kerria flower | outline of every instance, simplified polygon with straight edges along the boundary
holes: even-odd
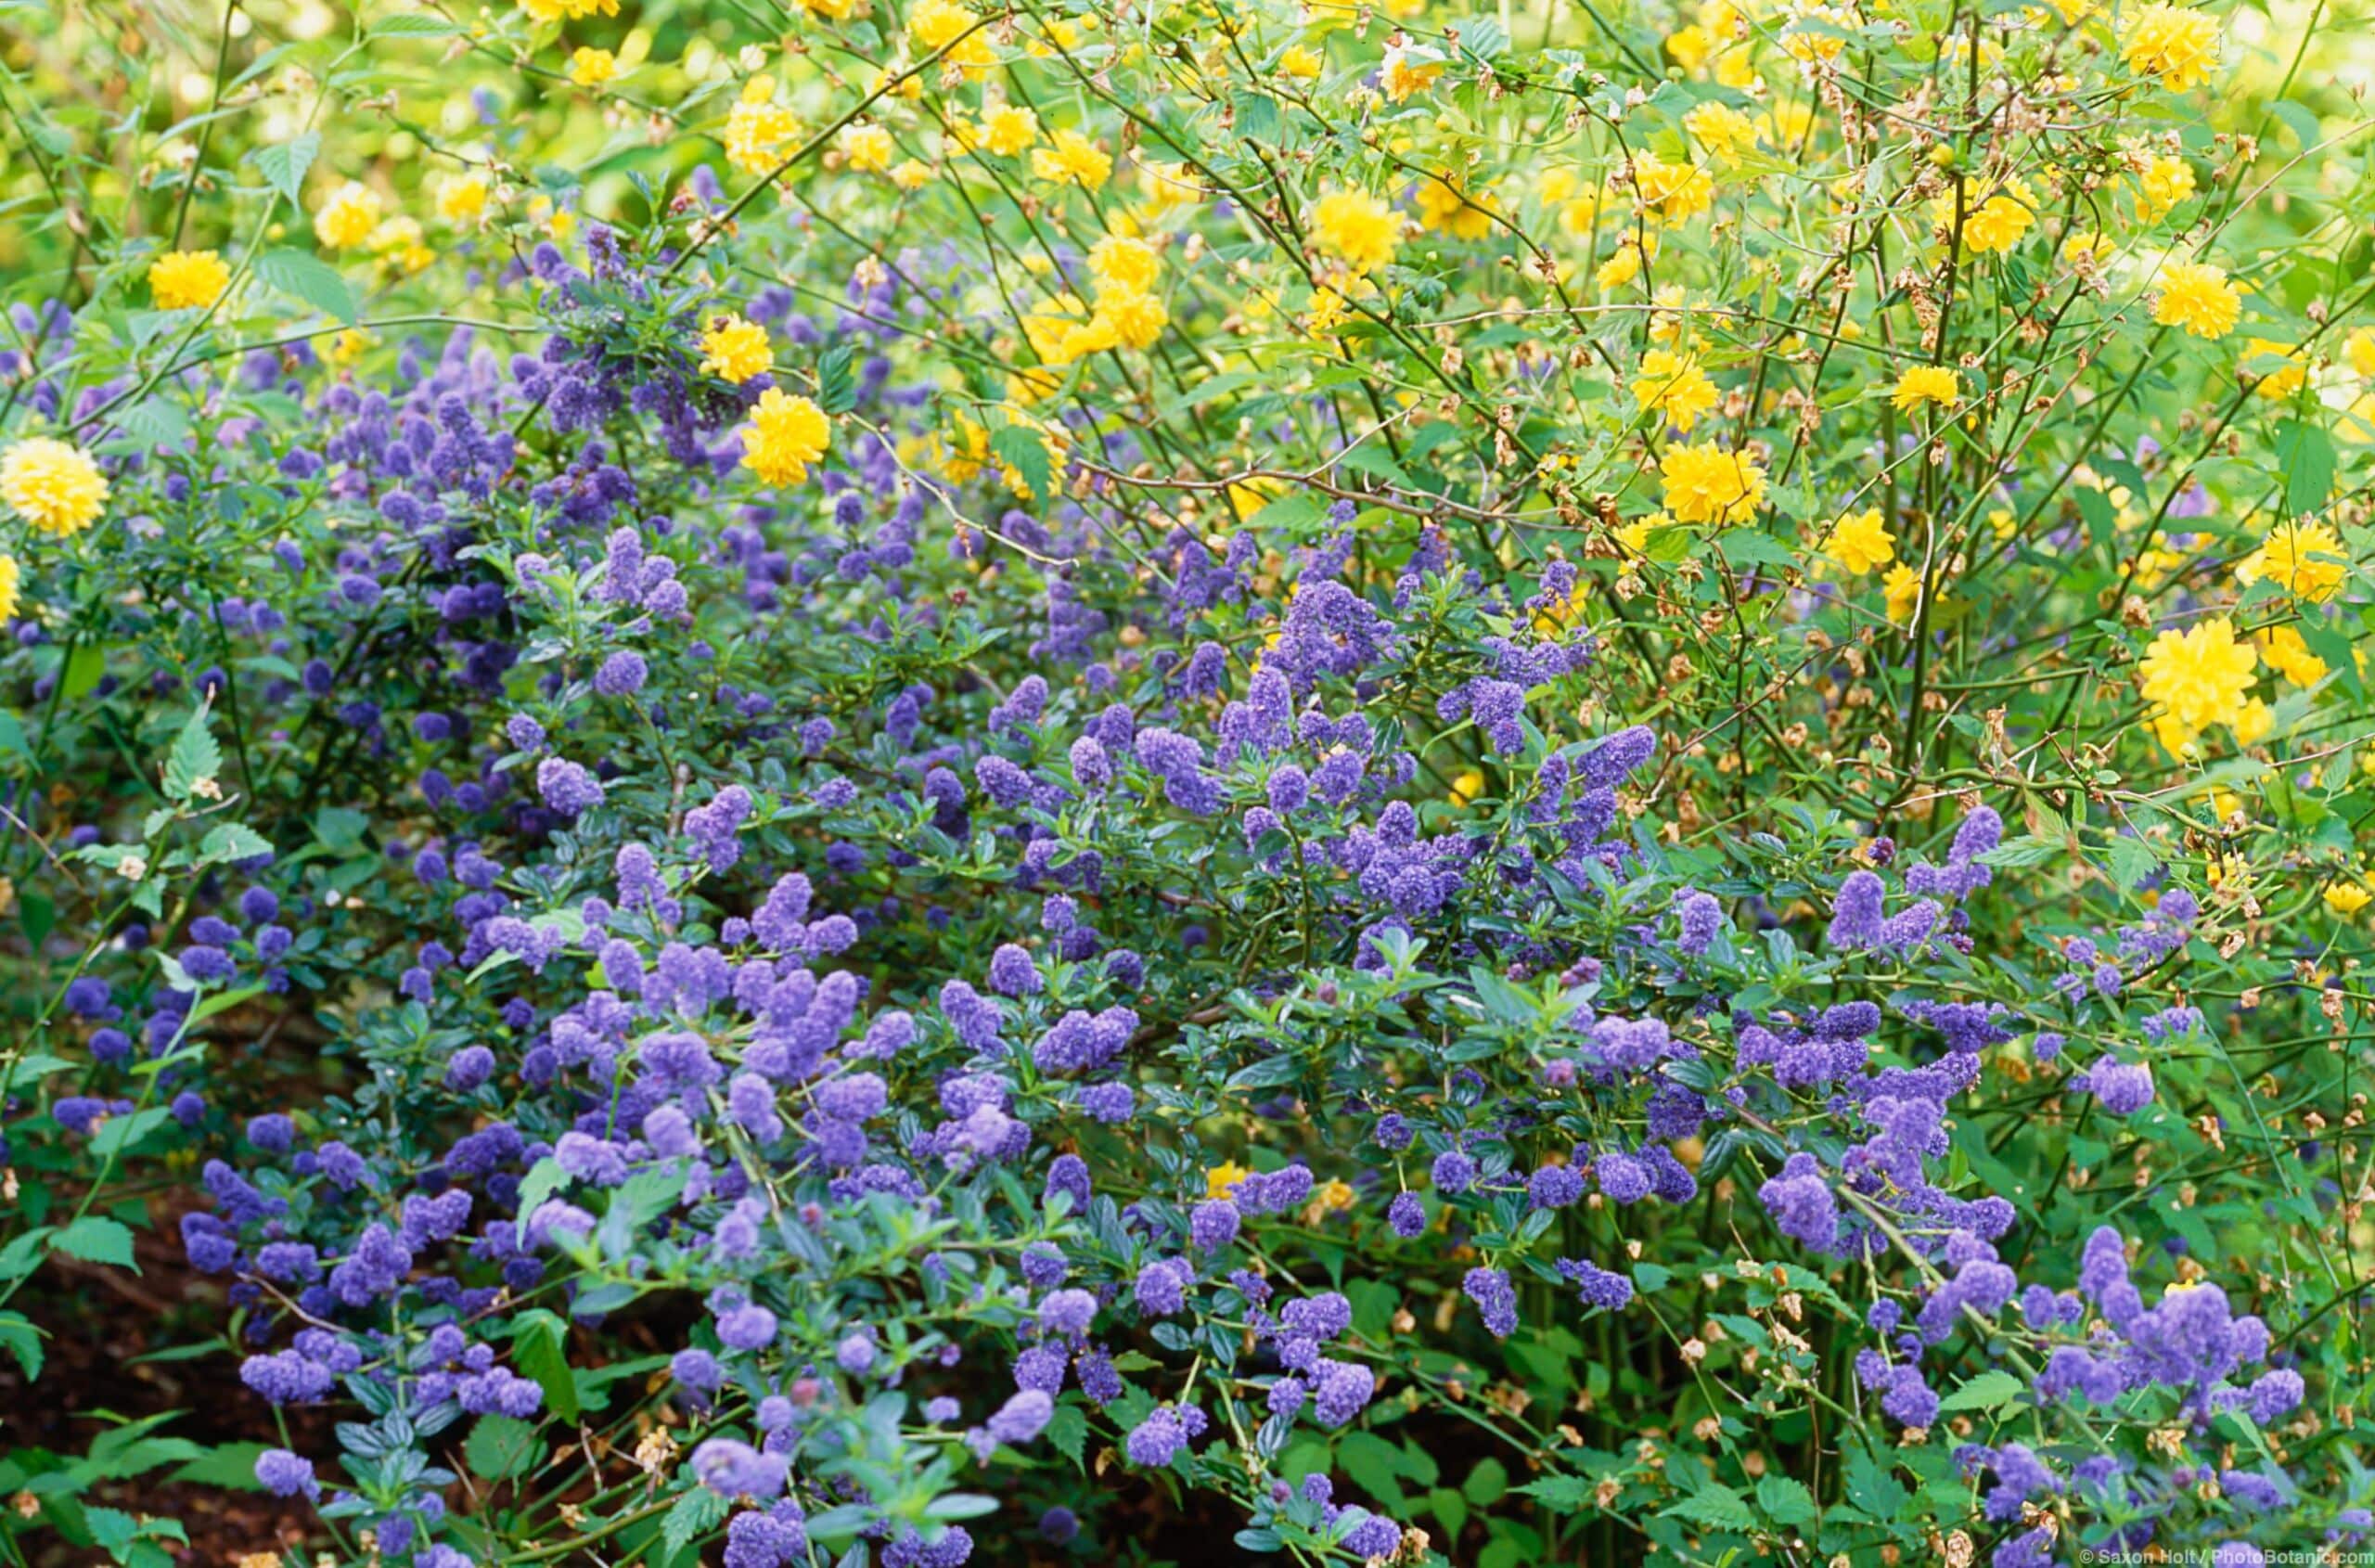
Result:
[[[2149,647],[2139,665],[2138,685],[2142,696],[2152,705],[2154,727],[2171,752],[2179,752],[2195,735],[2215,724],[2233,724],[2240,715],[2258,662],[2251,644],[2237,642],[2231,619],[2223,616],[2205,620],[2187,631],[2163,630]]]
[[[1632,165],[1633,182],[1641,205],[1662,222],[1679,222],[1711,209],[1714,194],[1712,177],[1695,163],[1666,164],[1647,152],[1636,157]]]
[[[1365,276],[1383,268],[1394,259],[1402,220],[1385,201],[1365,191],[1334,191],[1321,198],[1314,211],[1310,226],[1320,253],[1342,262],[1354,276]]]
[[[1742,522],[1752,517],[1764,497],[1765,473],[1754,457],[1747,454],[1728,452],[1711,443],[1695,446],[1677,443],[1668,447],[1661,465],[1664,509],[1682,523]]]
[[[2240,316],[2240,296],[2219,267],[2204,263],[2175,263],[2163,270],[2160,293],[2152,305],[2151,317],[2158,325],[2181,327],[2191,336],[2207,340],[2222,337],[2235,327]]]
[[[1497,203],[1488,191],[1470,192],[1454,176],[1447,174],[1430,176],[1419,182],[1414,198],[1422,226],[1462,239],[1483,238],[1492,231]]]
[[[2298,629],[2291,624],[2268,628],[2259,638],[2259,650],[2265,661],[2287,681],[2303,688],[2314,687],[2330,673],[2330,666],[2309,649]]]
[[[380,196],[357,182],[348,181],[333,191],[315,211],[313,226],[321,243],[338,251],[365,245],[379,225],[384,209]]]
[[[1634,395],[1645,410],[1657,412],[1676,429],[1688,432],[1700,416],[1715,407],[1720,393],[1692,356],[1655,348],[1645,354],[1633,383]]]
[[[617,61],[613,53],[606,49],[581,46],[572,51],[569,74],[571,82],[582,88],[597,89],[613,80],[618,74]]]
[[[160,311],[210,306],[220,298],[229,285],[229,270],[215,251],[173,251],[157,258],[147,272],[153,302]]]
[[[699,367],[702,372],[738,385],[770,370],[773,365],[772,347],[764,328],[737,315],[723,315],[712,320],[698,343],[702,355]]]
[[[740,431],[744,448],[743,464],[769,484],[794,485],[805,480],[808,465],[822,458],[829,445],[830,422],[815,403],[803,396],[789,396],[779,388],[768,388],[752,410],[751,423]]]
[[[1842,515],[1834,523],[1826,548],[1827,557],[1850,573],[1864,574],[1890,563],[1895,558],[1894,542],[1877,508],[1854,515]]]
[[[2319,604],[2332,598],[2348,575],[2348,549],[2335,530],[2322,521],[2298,521],[2277,525],[2265,538],[2260,548],[2236,566],[2236,578],[2248,586],[2266,578],[2295,598]]]
[[[1944,366],[1929,365],[1910,367],[1901,375],[1893,392],[1893,402],[1899,412],[1911,413],[1926,402],[1948,406],[1960,398],[1959,379],[1955,371]]]
[[[14,619],[19,603],[21,570],[16,559],[12,556],[0,555],[0,625]]]
[[[2187,6],[2154,3],[2136,14],[2123,32],[2120,55],[2130,69],[2155,81],[2169,91],[2184,91],[2203,82],[2218,59],[2222,30],[2216,19]]]
[[[18,517],[41,533],[62,538],[83,532],[100,516],[109,494],[109,483],[93,458],[69,443],[47,437],[31,437],[13,443],[0,458],[0,497]]]
[[[1066,130],[1057,132],[1050,146],[1033,152],[1031,164],[1034,176],[1054,185],[1073,184],[1090,191],[1099,189],[1107,183],[1112,170],[1112,159],[1097,144],[1077,131]]]

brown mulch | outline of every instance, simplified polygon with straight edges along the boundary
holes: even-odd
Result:
[[[0,1354],[0,1449],[44,1448],[62,1456],[79,1455],[119,1421],[177,1412],[150,1434],[182,1438],[203,1446],[238,1443],[279,1444],[268,1407],[238,1381],[238,1357],[226,1348],[187,1359],[140,1359],[219,1336],[229,1318],[223,1282],[190,1269],[178,1239],[179,1211],[160,1202],[152,1206],[153,1228],[135,1231],[139,1275],[54,1255],[10,1304],[45,1330],[46,1363],[38,1383],[29,1384],[14,1359]],[[185,1565],[228,1568],[248,1553],[272,1553],[311,1538],[312,1506],[256,1491],[172,1482],[177,1464],[165,1464],[137,1477],[99,1484],[84,1500],[135,1514],[178,1518],[190,1538],[186,1549],[161,1542]],[[111,1562],[102,1550],[78,1548],[13,1506],[0,1526],[33,1568],[82,1568]],[[318,1424],[326,1440],[328,1419],[297,1410],[292,1427]]]

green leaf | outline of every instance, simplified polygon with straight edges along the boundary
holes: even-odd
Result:
[[[1996,868],[2022,868],[2047,864],[2065,853],[2066,846],[2058,841],[2035,836],[2023,836],[1984,852],[1976,857],[1981,864]]]
[[[522,1315],[514,1331],[513,1362],[539,1385],[553,1414],[564,1421],[576,1421],[581,1411],[576,1386],[566,1355],[567,1325],[555,1313],[540,1308]]]
[[[86,695],[96,688],[105,672],[105,649],[99,647],[86,643],[74,646],[68,655],[60,693],[64,700],[72,700]]]
[[[662,1535],[672,1554],[682,1551],[695,1540],[724,1522],[728,1507],[727,1499],[703,1486],[696,1486],[683,1495],[668,1511],[662,1525]]]
[[[115,1154],[171,1120],[171,1111],[160,1107],[152,1107],[128,1114],[109,1117],[102,1124],[91,1140],[91,1151],[103,1156]]]
[[[1675,1517],[1718,1528],[1742,1530],[1752,1528],[1755,1523],[1755,1515],[1741,1494],[1727,1485],[1710,1482],[1681,1502],[1662,1511],[1662,1517]]]
[[[257,258],[253,264],[256,275],[270,286],[301,300],[340,321],[352,325],[358,319],[357,306],[348,284],[336,269],[318,258],[301,251],[285,250],[269,252]]]
[[[1784,1476],[1769,1474],[1758,1481],[1756,1495],[1758,1507],[1771,1523],[1786,1526],[1812,1523],[1817,1520],[1818,1510],[1813,1496],[1804,1484]]]
[[[1462,1492],[1468,1501],[1480,1508],[1489,1507],[1506,1494],[1508,1488],[1507,1468],[1499,1459],[1489,1456],[1479,1460],[1463,1484]]]
[[[2017,1377],[1997,1369],[1981,1373],[1965,1382],[1941,1400],[1939,1408],[1942,1413],[1965,1410],[1995,1408],[2009,1402],[2021,1394],[2027,1386]]]
[[[534,1465],[537,1446],[535,1426],[532,1422],[500,1415],[481,1416],[465,1446],[465,1459],[470,1472],[483,1479],[495,1480],[524,1474]]]
[[[14,1356],[29,1381],[38,1380],[45,1362],[41,1330],[29,1319],[16,1312],[0,1312],[0,1348],[5,1348]]]
[[[248,158],[268,183],[292,207],[302,207],[302,185],[322,147],[322,138],[318,133],[304,132],[286,143],[255,148]]]
[[[133,1231],[118,1221],[96,1215],[85,1215],[51,1238],[51,1247],[80,1260],[122,1266],[139,1272],[135,1262]]]
[[[2289,419],[2279,428],[2276,443],[2285,482],[2285,503],[2288,515],[2300,516],[2322,511],[2332,491],[2337,458],[2330,438],[2321,427]]]
[[[856,399],[852,369],[853,351],[846,345],[836,345],[819,357],[816,368],[818,393],[816,401],[821,411],[828,415],[845,413],[854,406]]]
[[[384,38],[439,38],[460,35],[467,31],[465,27],[445,18],[424,12],[398,12],[381,19],[367,29],[371,36]]]
[[[543,1202],[566,1185],[570,1178],[554,1158],[547,1156],[539,1161],[521,1180],[517,1200],[517,1235],[524,1240],[530,1220]]]
[[[199,782],[215,778],[222,769],[222,752],[209,731],[207,707],[200,705],[186,723],[171,749],[163,774],[163,788],[170,798],[178,801],[188,800]]]
[[[1845,1489],[1848,1501],[1872,1519],[1884,1523],[1894,1522],[1910,1498],[1911,1493],[1868,1451],[1858,1448],[1848,1454],[1845,1471]]]
[[[224,823],[210,829],[200,842],[200,856],[207,863],[228,863],[250,859],[271,853],[271,843],[251,829],[238,823]]]
[[[1085,1413],[1074,1405],[1059,1405],[1054,1411],[1046,1433],[1052,1445],[1079,1469],[1085,1470],[1084,1456],[1088,1428]]]
[[[1018,473],[1035,502],[1044,508],[1049,503],[1052,482],[1051,466],[1046,447],[1038,433],[1023,426],[1008,424],[991,432],[990,440],[991,452]]]
[[[1357,1430],[1345,1435],[1338,1445],[1337,1461],[1350,1478],[1376,1500],[1397,1513],[1403,1510],[1404,1500],[1399,1480],[1401,1456],[1398,1447],[1374,1433]]]
[[[1558,1513],[1574,1513],[1593,1505],[1594,1486],[1586,1478],[1570,1475],[1555,1475],[1541,1478],[1513,1489],[1516,1493],[1535,1497],[1546,1509]]]

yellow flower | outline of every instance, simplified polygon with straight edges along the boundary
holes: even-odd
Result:
[[[1676,429],[1688,432],[1700,416],[1717,405],[1718,392],[1694,358],[1661,348],[1645,353],[1632,389],[1642,408],[1658,412]]]
[[[727,161],[737,170],[752,174],[771,174],[801,131],[795,113],[774,101],[775,80],[764,73],[747,81],[728,116],[725,135]]]
[[[1035,112],[1026,108],[1000,103],[984,111],[982,123],[981,144],[996,156],[1013,156],[1029,148],[1037,140],[1039,128]]]
[[[1620,241],[1616,252],[1597,269],[1595,278],[1598,287],[1604,291],[1622,288],[1637,278],[1642,269],[1643,254],[1634,236],[1627,235]]]
[[[2163,272],[2161,291],[2152,307],[2152,318],[2157,324],[2179,326],[2196,338],[2217,339],[2232,329],[2240,317],[2240,296],[2219,267],[2204,263],[2173,263]]]
[[[1321,198],[1314,211],[1311,227],[1321,253],[1342,261],[1354,276],[1366,276],[1385,266],[1394,259],[1402,220],[1385,201],[1364,191],[1336,191]]]
[[[617,16],[619,8],[617,0],[520,0],[520,7],[538,22],[552,22],[565,19],[581,19],[593,15]]]
[[[2151,4],[2134,16],[2125,28],[2121,40],[2121,56],[2131,70],[2152,78],[2170,91],[2183,91],[2202,83],[2217,61],[2222,35],[2218,19],[2182,5]]]
[[[2343,353],[2352,369],[2362,378],[2375,378],[2375,328],[2361,327],[2350,333],[2343,345]]]
[[[737,315],[723,315],[712,319],[698,343],[703,355],[699,369],[738,385],[773,368],[772,346],[765,328]]]
[[[2284,360],[2283,364],[2260,375],[2253,389],[2256,395],[2270,399],[2288,398],[2306,383],[2309,366],[2292,346],[2279,341],[2253,337],[2246,340],[2245,357],[2278,356]]]
[[[1742,522],[1752,517],[1764,496],[1765,474],[1755,459],[1747,454],[1727,452],[1711,443],[1695,446],[1677,443],[1669,446],[1661,465],[1664,508],[1680,523]]]
[[[2287,680],[2299,687],[2313,687],[2328,674],[2330,668],[2324,661],[2309,649],[2299,631],[2292,625],[2279,625],[2268,629],[2260,636],[2260,650],[2266,662]]]
[[[847,126],[841,134],[839,146],[849,168],[859,173],[881,173],[889,169],[894,145],[890,133],[880,125],[867,124]]]
[[[2327,908],[2338,917],[2347,919],[2356,915],[2371,902],[2375,902],[2375,894],[2358,881],[2337,881],[2323,891],[2322,899]]]
[[[2322,521],[2304,521],[2279,524],[2269,532],[2259,549],[2237,566],[2236,575],[2246,586],[2267,577],[2296,598],[2319,604],[2330,598],[2347,576],[2348,550],[2336,532]]]
[[[333,366],[344,366],[357,361],[375,341],[370,333],[361,328],[351,328],[333,334],[325,356]]]
[[[618,73],[618,63],[612,52],[606,49],[581,46],[572,51],[569,74],[571,82],[582,88],[597,89],[614,79]]]
[[[41,533],[58,537],[71,536],[89,527],[99,516],[109,494],[109,483],[93,458],[71,443],[49,437],[28,437],[11,445],[0,458],[0,498],[20,519]]]
[[[2149,646],[2139,666],[2139,688],[2166,742],[2172,732],[2188,739],[2215,724],[2233,724],[2242,716],[2245,699],[2256,670],[2257,658],[2250,643],[2237,642],[2231,619],[2222,616],[2204,620],[2188,631],[2163,630]]]
[[[1923,579],[1910,564],[1900,563],[1890,570],[1883,578],[1886,611],[1889,620],[1895,624],[1910,624],[1920,602],[1923,590]]]
[[[1829,559],[1852,574],[1863,574],[1892,562],[1895,557],[1894,537],[1885,527],[1881,511],[1874,508],[1855,515],[1843,515],[1834,522],[1826,550]]]
[[[1894,389],[1893,400],[1899,412],[1912,413],[1926,402],[1949,406],[1961,396],[1958,373],[1946,366],[1931,365],[1910,367],[1902,374]]]
[[[1491,232],[1497,205],[1488,192],[1470,194],[1447,174],[1424,178],[1418,186],[1414,198],[1422,225],[1462,239],[1479,239]]]
[[[1155,248],[1141,238],[1126,236],[1108,236],[1092,247],[1087,259],[1090,275],[1099,288],[1139,292],[1150,291],[1159,276],[1160,261]]]
[[[2061,251],[2061,260],[2070,266],[2089,268],[2099,271],[2109,264],[2115,251],[2108,238],[2099,233],[2089,234],[2073,233],[2065,239]]]
[[[2163,155],[2150,158],[2139,178],[2141,188],[2138,202],[2137,217],[2139,224],[2148,225],[2156,224],[2180,203],[2193,196],[2196,186],[2192,166],[2183,159]]]
[[[829,444],[830,428],[827,416],[809,398],[789,396],[779,388],[767,388],[751,413],[751,421],[739,431],[745,447],[742,464],[769,484],[795,485],[805,480],[808,465],[822,458]]]
[[[0,554],[0,624],[13,620],[19,606],[21,572],[19,565],[12,556]]]
[[[383,208],[379,195],[356,182],[349,181],[336,189],[315,211],[314,225],[317,238],[331,249],[348,249],[364,244],[379,224]]]
[[[856,0],[799,0],[802,9],[812,15],[829,19],[841,19],[848,18],[855,8]]]
[[[1110,177],[1112,165],[1111,159],[1094,142],[1075,130],[1057,131],[1051,148],[1033,152],[1032,162],[1033,174],[1040,179],[1056,184],[1072,183],[1090,190],[1101,188]]]
[[[1301,81],[1316,80],[1322,72],[1325,64],[1322,51],[1302,45],[1294,45],[1286,49],[1277,62],[1278,71],[1290,78]]]
[[[448,177],[440,185],[436,199],[436,212],[442,221],[456,226],[477,221],[484,212],[489,203],[491,192],[488,181],[484,175],[472,174],[460,177]]]
[[[945,62],[955,65],[969,78],[979,78],[995,61],[980,18],[968,7],[944,0],[921,0],[908,11],[907,34],[920,55],[931,56],[946,47]]]
[[[931,180],[933,172],[931,166],[911,157],[890,170],[889,177],[900,190],[911,192],[920,188]]]
[[[1710,101],[1700,104],[1683,117],[1684,125],[1694,140],[1701,147],[1728,165],[1736,162],[1742,152],[1752,148],[1758,136],[1755,123],[1741,112],[1725,104]]]
[[[1446,68],[1444,62],[1429,52],[1397,45],[1387,47],[1382,58],[1380,84],[1386,96],[1397,103],[1431,88]]]
[[[2011,194],[1998,194],[1989,197],[1976,211],[1966,213],[1963,233],[1964,242],[1972,251],[1983,254],[2007,251],[2016,245],[2034,222],[2034,212],[2024,200]]]
[[[1695,163],[1667,164],[1646,152],[1634,160],[1632,167],[1633,180],[1640,203],[1662,222],[1678,222],[1710,209],[1714,193],[1712,177]]]
[[[1540,199],[1546,211],[1555,211],[1561,228],[1577,238],[1590,235],[1601,199],[1598,188],[1585,186],[1577,172],[1557,165],[1542,174],[1539,185]]]
[[[1208,1199],[1217,1199],[1229,1196],[1231,1190],[1253,1174],[1250,1169],[1229,1161],[1206,1171],[1206,1194]]]
[[[1486,781],[1481,771],[1470,770],[1461,774],[1454,780],[1447,798],[1455,807],[1464,807],[1479,797],[1484,790]]]
[[[155,306],[161,310],[211,306],[222,296],[229,283],[229,270],[214,251],[174,251],[160,256],[151,264],[147,275]]]
[[[1169,319],[1165,305],[1151,294],[1126,289],[1100,289],[1091,325],[1092,333],[1114,344],[1137,349],[1149,348],[1157,340]]]

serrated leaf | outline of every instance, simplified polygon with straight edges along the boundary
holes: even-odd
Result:
[[[1802,1483],[1784,1476],[1768,1474],[1759,1480],[1756,1489],[1757,1505],[1770,1522],[1786,1526],[1812,1523],[1818,1518],[1818,1510],[1811,1492]]]
[[[271,186],[293,207],[302,207],[302,190],[304,178],[320,152],[323,139],[318,133],[305,132],[285,143],[255,148],[248,158]]]
[[[724,1522],[729,1505],[727,1499],[703,1486],[696,1486],[683,1495],[669,1510],[663,1521],[662,1535],[672,1555],[682,1551],[694,1541]]]
[[[85,1215],[49,1239],[52,1248],[80,1260],[127,1267],[138,1272],[135,1260],[133,1232],[122,1223],[103,1216]]]
[[[1044,508],[1049,503],[1052,480],[1051,466],[1045,443],[1037,432],[1020,425],[1006,425],[991,432],[990,450],[1020,477],[1031,498]]]
[[[2009,1402],[2021,1394],[2026,1387],[2021,1379],[2003,1370],[1993,1369],[1977,1374],[1941,1399],[1939,1408],[1942,1413],[1963,1410],[1995,1408]]]
[[[1559,1513],[1574,1513],[1593,1505],[1594,1487],[1585,1478],[1569,1475],[1556,1475],[1541,1478],[1512,1489],[1516,1493],[1534,1497],[1547,1509]]]
[[[506,1479],[526,1473],[534,1464],[537,1446],[535,1426],[532,1422],[500,1415],[482,1415],[465,1444],[465,1460],[471,1473],[487,1480]]]
[[[460,24],[429,12],[398,12],[384,18],[371,25],[368,31],[374,38],[439,38],[460,35],[468,30]]]
[[[16,1312],[0,1312],[0,1348],[5,1348],[14,1356],[28,1381],[38,1380],[45,1362],[41,1330],[29,1319]]]
[[[272,845],[253,829],[238,823],[224,823],[209,830],[200,842],[200,856],[207,863],[231,863],[271,855]]]
[[[1055,1409],[1046,1431],[1046,1436],[1055,1448],[1080,1468],[1085,1469],[1084,1456],[1088,1428],[1085,1413],[1074,1405],[1059,1405]]]
[[[1675,1517],[1722,1529],[1749,1530],[1755,1524],[1755,1514],[1740,1493],[1727,1485],[1711,1482],[1676,1505],[1662,1510],[1662,1517]]]
[[[351,289],[337,270],[316,257],[298,251],[281,250],[257,257],[252,266],[258,277],[273,288],[297,298],[351,327],[358,318],[358,310]]]
[[[163,787],[168,796],[175,801],[188,800],[199,782],[215,778],[222,769],[222,752],[210,731],[207,710],[202,705],[191,713],[171,748],[163,774]]]
[[[854,406],[856,399],[852,367],[854,356],[849,345],[836,345],[819,357],[816,368],[818,393],[816,401],[820,409],[828,415],[845,413]]]

